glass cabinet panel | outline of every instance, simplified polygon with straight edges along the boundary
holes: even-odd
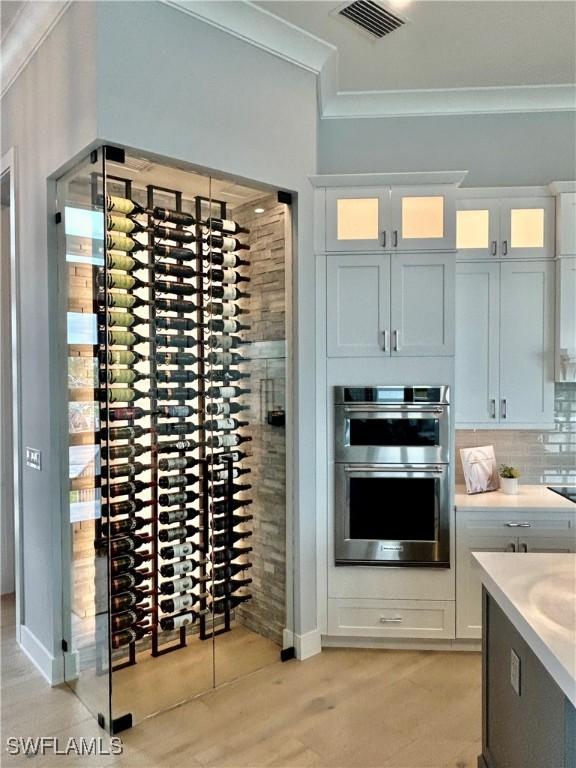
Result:
[[[391,244],[393,250],[416,251],[426,251],[453,250],[455,246],[455,202],[453,193],[440,187],[391,187]]]
[[[512,209],[510,212],[510,248],[542,248],[544,245],[544,210],[541,208],[533,208],[531,209]]]
[[[444,198],[440,196],[428,196],[426,197],[402,197],[402,212],[401,235],[402,239],[419,239],[444,238]]]
[[[379,203],[378,198],[350,198],[337,200],[337,240],[373,240],[378,239],[379,227]]]
[[[487,249],[489,246],[489,221],[490,215],[488,210],[461,210],[457,211],[457,231],[456,246],[458,250],[473,249]]]
[[[520,198],[502,199],[500,204],[501,216],[501,253],[502,257],[523,258],[529,257],[538,258],[553,258],[555,249],[555,203],[553,197],[535,197],[531,198]]]
[[[458,198],[456,202],[456,247],[458,251],[457,259],[462,260],[501,256],[500,237],[500,201],[496,199],[471,198],[467,199]]]
[[[359,251],[382,250],[390,246],[389,232],[390,216],[390,188],[371,188],[365,187],[344,189],[331,188],[326,190],[326,251]]]

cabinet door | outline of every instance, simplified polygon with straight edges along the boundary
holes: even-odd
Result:
[[[421,187],[413,188],[392,188],[391,197],[392,232],[392,249],[410,251],[423,250],[427,251],[442,250],[453,250],[455,246],[455,206],[453,193],[435,188],[428,189]]]
[[[520,538],[518,549],[520,552],[541,553],[572,553],[576,552],[576,539],[574,534],[574,530],[570,530],[563,536],[544,536],[524,537]]]
[[[556,371],[556,381],[576,381],[575,357],[576,343],[576,257],[562,257],[556,262],[557,284],[557,325],[556,354],[557,358]]]
[[[554,219],[555,205],[554,198],[529,198],[507,199],[501,199],[501,256],[515,258],[554,258],[555,230],[555,223]]]
[[[500,215],[499,200],[491,199],[456,199],[456,244],[458,260],[499,257],[500,252]]]
[[[326,189],[326,251],[381,251],[390,246],[389,224],[390,218],[390,189],[380,188]]]
[[[455,373],[455,417],[457,426],[489,425],[498,422],[499,378],[500,279],[500,264],[485,261],[473,263],[457,263],[456,268],[456,290]]]
[[[328,356],[379,356],[389,355],[390,293],[390,256],[385,254],[377,255],[333,255],[327,259],[327,348]]]
[[[466,535],[465,529],[461,538],[458,533],[456,577],[456,638],[480,638],[482,633],[482,591],[481,570],[473,556],[473,552],[515,552],[518,548],[517,537],[499,534],[480,534]]]
[[[500,342],[500,422],[513,425],[552,424],[554,420],[554,296],[555,273],[553,262],[527,261],[523,262],[505,262],[501,263]]]
[[[392,286],[391,309],[392,355],[411,356],[441,356],[454,354],[454,282],[455,262],[453,254],[441,254],[420,253],[416,254],[392,254]]]

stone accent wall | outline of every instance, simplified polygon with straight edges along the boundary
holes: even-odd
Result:
[[[553,430],[456,430],[456,483],[463,484],[464,480],[459,452],[460,448],[484,445],[494,445],[497,463],[505,463],[519,468],[521,472],[520,483],[527,484],[576,484],[576,383],[556,383],[555,388],[555,425]]]

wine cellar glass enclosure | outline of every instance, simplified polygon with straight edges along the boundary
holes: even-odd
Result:
[[[293,615],[292,521],[287,467],[290,402],[290,195],[204,174],[113,147],[100,147],[56,183],[62,391],[62,436],[68,447],[62,458],[64,653],[65,680],[108,731],[116,733],[149,716],[273,662],[290,655]]]

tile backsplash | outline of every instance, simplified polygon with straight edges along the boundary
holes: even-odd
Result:
[[[555,424],[552,430],[456,430],[456,462],[455,475],[457,484],[463,484],[464,480],[459,452],[460,448],[488,445],[494,445],[497,462],[516,466],[521,472],[520,482],[526,484],[569,484],[576,485],[576,383],[556,383],[555,388]]]

